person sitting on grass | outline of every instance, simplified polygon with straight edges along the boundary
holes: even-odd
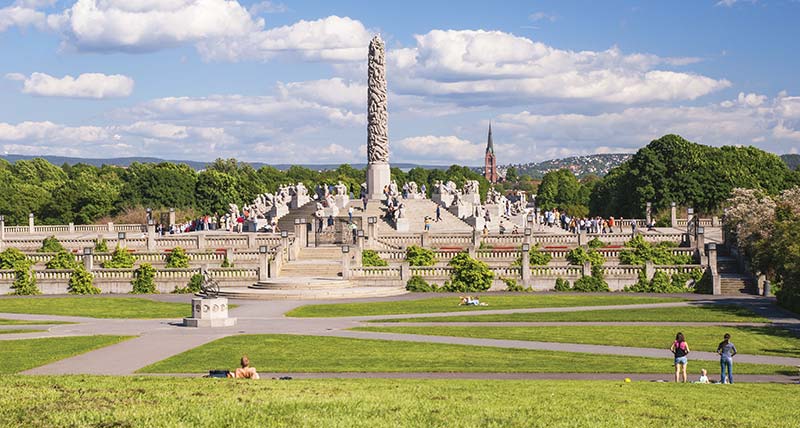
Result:
[[[252,379],[256,379],[256,380],[260,378],[255,368],[249,366],[250,362],[247,356],[242,356],[241,361],[241,367],[236,369],[232,375],[233,378]]]
[[[703,384],[708,384],[710,383],[707,375],[707,370],[705,369],[701,369],[701,375],[696,383]]]

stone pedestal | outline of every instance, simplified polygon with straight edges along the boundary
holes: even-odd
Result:
[[[311,200],[309,196],[307,195],[300,195],[294,194],[296,195],[292,195],[292,198],[290,204],[290,209],[297,209],[306,204]]]
[[[227,327],[236,325],[236,318],[228,318],[228,298],[192,298],[192,317],[188,318],[184,318],[184,326],[191,327]]]
[[[447,210],[460,219],[466,219],[466,218],[474,215],[474,208],[472,204],[465,203],[463,204],[459,204],[451,205]]]
[[[454,195],[450,194],[433,193],[431,197],[432,201],[446,208],[450,207],[452,204],[454,199]]]
[[[367,197],[371,200],[384,200],[383,188],[389,184],[391,179],[390,167],[388,163],[370,163],[367,168]]]
[[[473,205],[479,205],[481,204],[480,197],[479,193],[466,193],[461,197],[465,200],[464,201],[469,203]]]
[[[345,209],[348,205],[350,201],[350,199],[348,195],[335,195],[334,197],[335,205],[340,209]]]
[[[425,195],[421,193],[413,193],[409,192],[406,197],[405,199],[411,199],[418,200],[425,199]]]

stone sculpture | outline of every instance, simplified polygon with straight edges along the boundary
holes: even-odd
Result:
[[[389,164],[388,114],[387,105],[387,95],[388,97],[385,64],[385,50],[384,43],[379,36],[375,36],[369,44],[368,61],[367,128],[367,194],[369,199],[384,199],[384,187],[389,184],[391,176]]]

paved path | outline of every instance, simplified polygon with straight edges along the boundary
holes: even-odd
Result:
[[[118,320],[23,314],[0,314],[0,318],[10,319],[68,321],[76,324],[36,326],[48,330],[44,332],[0,335],[0,341],[24,338],[96,335],[123,335],[140,337],[24,372],[32,374],[132,374],[140,368],[222,337],[239,334],[293,334],[331,336],[351,338],[425,342],[524,349],[533,349],[601,354],[670,358],[669,351],[661,349],[507,340],[352,331],[347,329],[359,326],[382,324],[364,323],[369,320],[397,318],[419,318],[484,314],[500,314],[526,312],[561,312],[595,310],[611,310],[639,308],[679,307],[701,303],[726,304],[732,303],[732,299],[706,299],[685,302],[615,306],[596,306],[467,311],[427,314],[410,314],[331,318],[287,318],[282,314],[298,306],[309,304],[309,301],[236,301],[241,306],[232,310],[230,315],[238,317],[238,324],[233,327],[213,329],[193,329],[180,326],[177,320]],[[770,320],[792,327],[800,327],[800,320],[789,318],[762,299],[742,299],[735,302],[753,307]],[[748,362],[766,364],[800,365],[800,358],[738,354],[736,358],[739,363]],[[691,355],[694,360],[717,361],[718,355],[711,353],[694,351]],[[614,325],[676,325],[676,323],[614,323]],[[501,323],[506,326],[515,324],[534,325],[569,325],[565,323]],[[569,323],[575,325],[605,325],[608,323]],[[423,323],[408,323],[415,326],[427,325]],[[393,326],[405,325],[398,323],[386,323]],[[375,300],[406,300],[400,299],[370,299]],[[465,323],[470,326],[480,326],[475,323]],[[616,374],[615,379],[624,375]],[[169,296],[174,301],[179,298]],[[652,378],[660,375],[647,375]]]

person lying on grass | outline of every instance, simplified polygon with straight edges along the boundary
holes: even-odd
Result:
[[[247,356],[242,356],[241,361],[241,367],[236,369],[231,375],[230,377],[236,378],[251,379],[256,379],[256,380],[260,378],[255,368],[249,366],[249,360]]]
[[[467,295],[469,296],[460,296],[460,301],[459,306],[489,306],[487,305],[489,304],[480,302],[478,296],[474,297]]]

